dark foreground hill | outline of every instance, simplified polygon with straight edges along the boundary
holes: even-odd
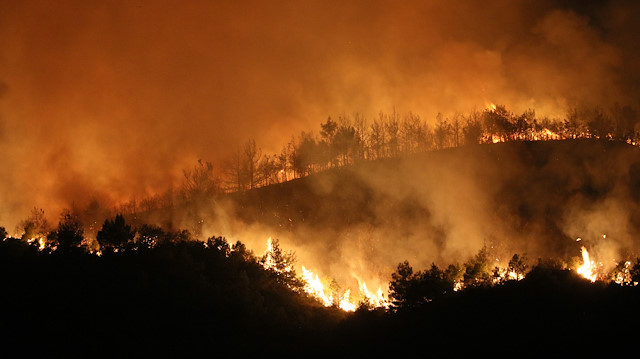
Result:
[[[517,356],[590,353],[601,351],[608,353],[632,352],[638,333],[640,291],[635,287],[591,283],[568,271],[545,266],[536,267],[523,281],[506,283],[500,286],[473,288],[395,313],[381,310],[360,310],[350,315],[333,308],[326,308],[285,288],[275,277],[238,253],[227,256],[228,252],[193,241],[168,243],[152,249],[99,257],[85,253],[47,254],[16,240],[9,239],[0,243],[0,281],[3,291],[0,301],[0,343],[6,353],[18,353],[22,356],[69,357],[198,357],[274,355],[287,357],[316,356],[340,357],[345,356],[455,356],[488,353]]]

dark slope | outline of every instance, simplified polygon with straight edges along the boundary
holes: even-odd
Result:
[[[640,228],[640,218],[637,213],[640,195],[640,153],[637,148],[625,143],[583,139],[540,142],[516,142],[473,146],[363,163],[315,174],[308,177],[229,196],[234,206],[233,216],[247,223],[259,222],[277,228],[294,232],[301,227],[322,231],[329,229],[337,232],[360,226],[397,233],[399,237],[418,234],[445,249],[447,241],[457,241],[463,233],[471,240],[509,240],[515,248],[539,255],[575,255],[575,236],[589,237],[606,233],[614,234],[624,248],[633,247],[630,236]],[[599,221],[597,228],[589,225]]]
[[[639,288],[588,282],[572,272],[549,267],[536,267],[524,280],[491,287],[472,288],[396,313],[379,310],[346,314],[334,308],[325,308],[287,290],[254,263],[230,256],[194,241],[171,243],[151,249],[100,257],[84,253],[46,254],[17,240],[0,241],[0,281],[4,291],[0,299],[0,343],[6,351],[29,356],[62,357],[240,357],[270,354],[287,357],[397,356],[459,356],[486,352],[522,356],[529,354],[590,353],[596,350],[611,354],[630,350],[637,336]]]

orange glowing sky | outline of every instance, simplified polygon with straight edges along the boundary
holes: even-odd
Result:
[[[515,111],[534,108],[541,114],[559,116],[578,103],[609,105],[615,102],[637,104],[640,73],[638,66],[638,5],[633,1],[464,1],[110,1],[26,1],[0,2],[0,138],[3,144],[0,162],[5,174],[0,181],[0,223],[9,223],[25,216],[29,208],[82,203],[92,196],[112,202],[161,190],[179,178],[181,171],[199,158],[220,163],[239,143],[253,137],[267,153],[277,152],[289,138],[303,130],[314,130],[330,115],[359,112],[370,118],[380,111],[416,112],[426,119],[434,119],[437,112],[450,113],[484,107],[487,102],[504,104]]]

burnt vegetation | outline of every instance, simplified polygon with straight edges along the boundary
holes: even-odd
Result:
[[[523,350],[537,352],[572,342],[567,352],[579,351],[578,345],[588,343],[592,348],[617,350],[618,343],[631,343],[637,333],[640,267],[633,242],[620,250],[628,255],[594,284],[574,273],[579,245],[562,230],[560,221],[567,202],[578,201],[584,207],[600,206],[613,195],[625,197],[624,207],[630,213],[625,223],[630,233],[639,233],[640,159],[635,145],[638,138],[636,114],[629,108],[619,108],[609,114],[595,110],[570,112],[564,121],[537,120],[531,111],[516,116],[501,107],[449,120],[440,118],[432,129],[415,116],[384,115],[366,127],[362,118],[331,120],[321,124],[320,135],[304,134],[291,140],[279,155],[266,156],[252,140],[239,149],[227,166],[226,179],[216,177],[211,163],[201,161],[185,172],[183,186],[160,195],[108,209],[94,202],[86,210],[65,209],[55,227],[46,220],[43,210],[37,208],[20,224],[15,237],[1,229],[0,271],[3,343],[20,344],[24,354],[56,353],[101,356],[216,354],[243,355],[284,352],[288,355],[353,352],[362,354],[502,351]],[[521,247],[498,235],[484,239],[484,246],[472,256],[450,264],[437,255],[431,263],[418,260],[419,270],[407,260],[400,262],[389,277],[389,309],[373,308],[363,301],[354,314],[324,306],[302,291],[303,282],[291,268],[297,256],[280,248],[276,240],[271,257],[255,255],[241,242],[231,244],[221,237],[203,238],[203,228],[216,203],[227,201],[234,203],[234,216],[244,223],[259,222],[291,232],[304,224],[316,229],[327,226],[337,231],[356,225],[377,226],[393,220],[399,241],[420,222],[421,228],[432,234],[436,248],[441,248],[451,235],[436,222],[433,209],[423,207],[410,190],[404,198],[381,192],[359,174],[370,173],[386,183],[396,182],[403,168],[434,168],[434,163],[450,163],[471,156],[482,164],[469,171],[480,178],[501,178],[500,184],[487,189],[494,218],[500,218],[507,234],[518,233],[537,242]],[[504,257],[504,242],[521,251]],[[495,257],[507,258],[505,267],[496,266]],[[323,238],[330,246],[335,239]]]

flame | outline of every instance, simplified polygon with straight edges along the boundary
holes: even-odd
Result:
[[[39,243],[38,244],[38,250],[41,251],[45,249],[46,247],[46,240],[45,238],[41,236],[42,237],[34,237],[27,240],[27,243],[32,244],[35,242]]]
[[[351,290],[348,289],[341,293],[336,290],[326,288],[319,276],[302,265],[302,271],[303,291],[319,301],[325,306],[336,306],[345,311],[355,311],[361,303],[374,308],[389,307],[388,299],[384,295],[382,288],[379,287],[376,293],[373,293],[368,290],[366,283],[354,275],[358,282],[361,302],[356,301],[358,298],[351,299]],[[267,249],[265,253],[263,265],[264,269],[273,269],[277,271],[275,259],[273,256],[273,244],[270,236],[267,241]],[[288,263],[284,271],[292,271],[291,267],[292,263]]]
[[[326,294],[324,286],[317,274],[316,274],[302,266],[303,275],[302,278],[305,283],[303,290],[318,300],[324,305],[328,307],[334,305],[334,294]],[[350,299],[350,290],[346,290],[339,298],[337,302],[337,306],[344,311],[355,311],[357,307],[356,303],[352,302]]]
[[[315,276],[314,273],[308,270],[302,265],[303,276],[302,277],[305,283],[304,290],[307,293],[318,299],[326,306],[331,306],[333,303],[333,295],[326,295],[324,290],[324,286],[316,274]]]
[[[516,273],[515,271],[509,271],[507,274],[507,278],[510,280],[515,280],[519,281],[523,279],[524,279],[524,274],[520,273]]]
[[[275,266],[275,261],[272,254],[273,253],[272,238],[268,236],[267,245],[267,249],[265,253],[266,257],[265,261],[264,266],[267,269],[274,268]]]
[[[381,287],[380,286],[375,294],[370,292],[369,291],[366,285],[366,283],[357,278],[359,283],[360,291],[361,294],[365,303],[372,307],[377,308],[383,307],[389,309],[389,304],[387,299],[384,295]]]
[[[351,311],[351,312],[356,310],[356,304],[352,303],[349,298],[350,296],[350,290],[346,290],[342,297],[341,297],[338,307],[345,311]]]
[[[558,134],[546,128],[543,128],[540,132],[540,139],[547,140],[557,140],[561,139],[561,136]]]
[[[594,261],[590,260],[589,254],[586,248],[583,245],[581,248],[583,261],[583,265],[577,269],[577,273],[581,275],[585,278],[595,282],[597,277],[597,272],[596,274],[597,267]]]
[[[37,248],[41,251],[45,249],[46,245],[46,241],[44,237],[39,237],[38,240],[39,247]]]

